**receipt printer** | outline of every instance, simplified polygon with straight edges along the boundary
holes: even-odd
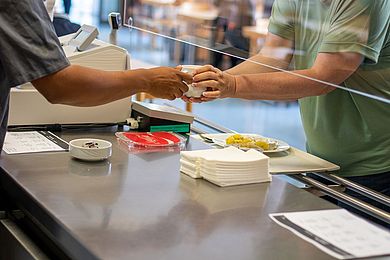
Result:
[[[138,102],[133,102],[131,109],[131,116],[138,121],[139,125],[138,131],[152,132],[165,131],[180,133],[190,133],[190,127],[194,119],[193,114],[170,106],[154,104],[150,103]]]

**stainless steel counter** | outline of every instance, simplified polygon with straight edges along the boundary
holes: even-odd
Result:
[[[332,259],[328,255],[274,223],[268,216],[268,213],[336,208],[335,206],[305,191],[292,186],[279,177],[274,177],[272,183],[257,184],[223,188],[218,187],[203,180],[196,180],[179,173],[179,153],[129,154],[118,146],[112,133],[79,134],[70,133],[61,135],[66,140],[84,137],[92,137],[105,139],[113,142],[113,156],[108,162],[88,163],[71,159],[68,153],[55,153],[16,155],[9,156],[3,153],[0,158],[1,180],[7,191],[19,205],[62,249],[70,257],[76,259],[224,259]],[[203,149],[205,145],[195,140],[190,140],[186,149]]]

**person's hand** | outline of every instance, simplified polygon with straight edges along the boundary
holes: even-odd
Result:
[[[188,87],[183,81],[188,83],[192,83],[192,75],[182,72],[180,67],[175,68],[165,67],[159,67],[146,70],[145,80],[147,87],[145,91],[155,97],[173,100],[177,98],[182,97],[184,93],[188,91]]]
[[[209,98],[202,95],[203,96],[196,98],[198,97],[188,97],[184,95],[180,98],[184,101],[188,103],[200,103],[212,101],[218,99],[216,98]],[[211,88],[210,89],[211,91]]]
[[[207,65],[195,70],[193,74],[193,86],[196,87],[206,88],[207,89],[200,98],[191,98],[181,97],[184,101],[197,103],[215,100],[215,99],[220,98],[230,97],[234,96],[236,91],[235,80],[234,76],[220,70],[210,65]]]

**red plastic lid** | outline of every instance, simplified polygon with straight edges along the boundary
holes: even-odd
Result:
[[[183,140],[178,137],[177,135],[167,132],[151,132],[153,133],[145,132],[123,132],[115,134],[118,136],[118,137],[127,142],[130,142],[135,145],[146,146],[169,146],[176,145],[180,144]]]

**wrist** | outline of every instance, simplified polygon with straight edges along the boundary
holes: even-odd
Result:
[[[226,74],[228,77],[228,86],[227,97],[234,97],[236,95],[237,87],[237,81],[236,76],[226,72]]]
[[[138,69],[134,70],[129,70],[131,83],[129,85],[133,86],[131,87],[137,89],[137,92],[144,92],[149,93],[151,88],[151,82],[149,78],[150,73],[149,73],[148,69]]]

